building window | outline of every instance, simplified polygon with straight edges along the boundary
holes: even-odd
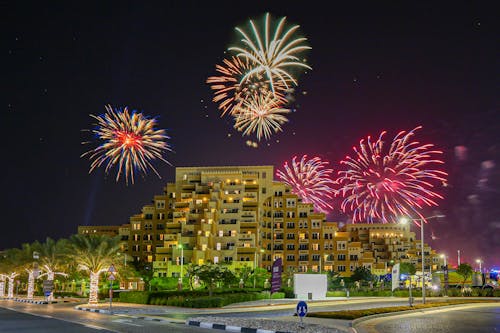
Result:
[[[293,233],[287,233],[287,238],[288,240],[295,239],[295,234]]]
[[[266,173],[267,172],[262,172],[262,179],[266,179],[266,175],[267,177]]]
[[[299,255],[299,261],[307,261],[309,260],[308,258],[310,257],[306,254],[304,255]]]
[[[294,250],[295,249],[295,245],[293,244],[287,244],[287,250]]]
[[[345,261],[346,259],[346,258],[345,254],[339,254],[338,257],[338,261]]]
[[[319,261],[320,259],[320,255],[318,254],[313,254],[312,256],[312,260],[315,261]]]
[[[295,256],[293,255],[287,255],[286,260],[289,261],[295,261]]]
[[[346,267],[343,265],[339,266],[337,266],[337,270],[340,272],[344,272],[346,271]]]
[[[262,194],[266,194],[266,192],[267,192],[265,187],[263,187],[262,190]]]
[[[293,222],[287,222],[286,227],[292,229],[296,228],[295,227],[295,223]]]
[[[316,250],[315,251],[319,250],[319,244],[317,243],[313,243],[312,246],[312,250]]]

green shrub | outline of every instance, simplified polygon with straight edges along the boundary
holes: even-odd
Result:
[[[119,301],[122,302],[128,303],[145,304],[149,304],[150,297],[149,292],[145,291],[129,291],[127,292],[121,292],[119,297]]]

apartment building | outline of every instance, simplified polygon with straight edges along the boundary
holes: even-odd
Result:
[[[175,174],[175,182],[166,184],[163,194],[154,196],[151,204],[145,205],[140,213],[130,217],[130,225],[123,225],[118,230],[124,242],[123,250],[127,256],[153,270],[155,276],[179,276],[182,268],[186,270],[188,264],[219,263],[224,262],[234,269],[245,266],[253,268],[257,266],[270,270],[274,260],[281,257],[286,273],[333,271],[339,272],[341,276],[350,276],[357,267],[363,266],[380,275],[384,274],[394,262],[411,262],[420,268],[420,241],[415,240],[415,233],[410,231],[410,225],[390,224],[349,224],[341,226],[337,223],[326,221],[325,214],[314,211],[313,205],[302,201],[286,184],[273,180],[274,170],[273,166],[223,166],[219,167],[177,167]],[[425,244],[426,269],[438,267],[439,257]]]

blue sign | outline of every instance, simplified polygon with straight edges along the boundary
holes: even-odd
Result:
[[[308,310],[307,303],[304,301],[300,301],[297,305],[296,309],[296,313],[297,313],[299,317],[303,317],[306,316]]]
[[[44,297],[49,297],[51,295],[51,291],[45,291],[44,295],[46,296]]]

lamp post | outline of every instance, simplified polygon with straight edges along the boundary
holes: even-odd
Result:
[[[482,273],[482,260],[480,259],[476,259],[476,263],[480,264],[479,265],[479,272]]]
[[[181,259],[180,257],[181,268],[179,282],[179,289],[181,289],[182,291],[183,281],[183,263],[184,259],[183,250],[183,246],[184,245],[180,244],[178,246],[181,250]]]
[[[420,221],[421,241],[421,257],[422,279],[422,303],[424,304],[426,303],[425,294],[425,265],[424,244],[424,225],[425,221],[431,219],[436,218],[445,217],[445,215],[436,215],[428,217],[417,219],[410,219],[415,222]]]
[[[447,262],[447,258],[446,254],[441,254],[440,257],[444,259],[443,273],[444,277],[444,282],[445,296],[447,296],[448,282],[448,271]]]

